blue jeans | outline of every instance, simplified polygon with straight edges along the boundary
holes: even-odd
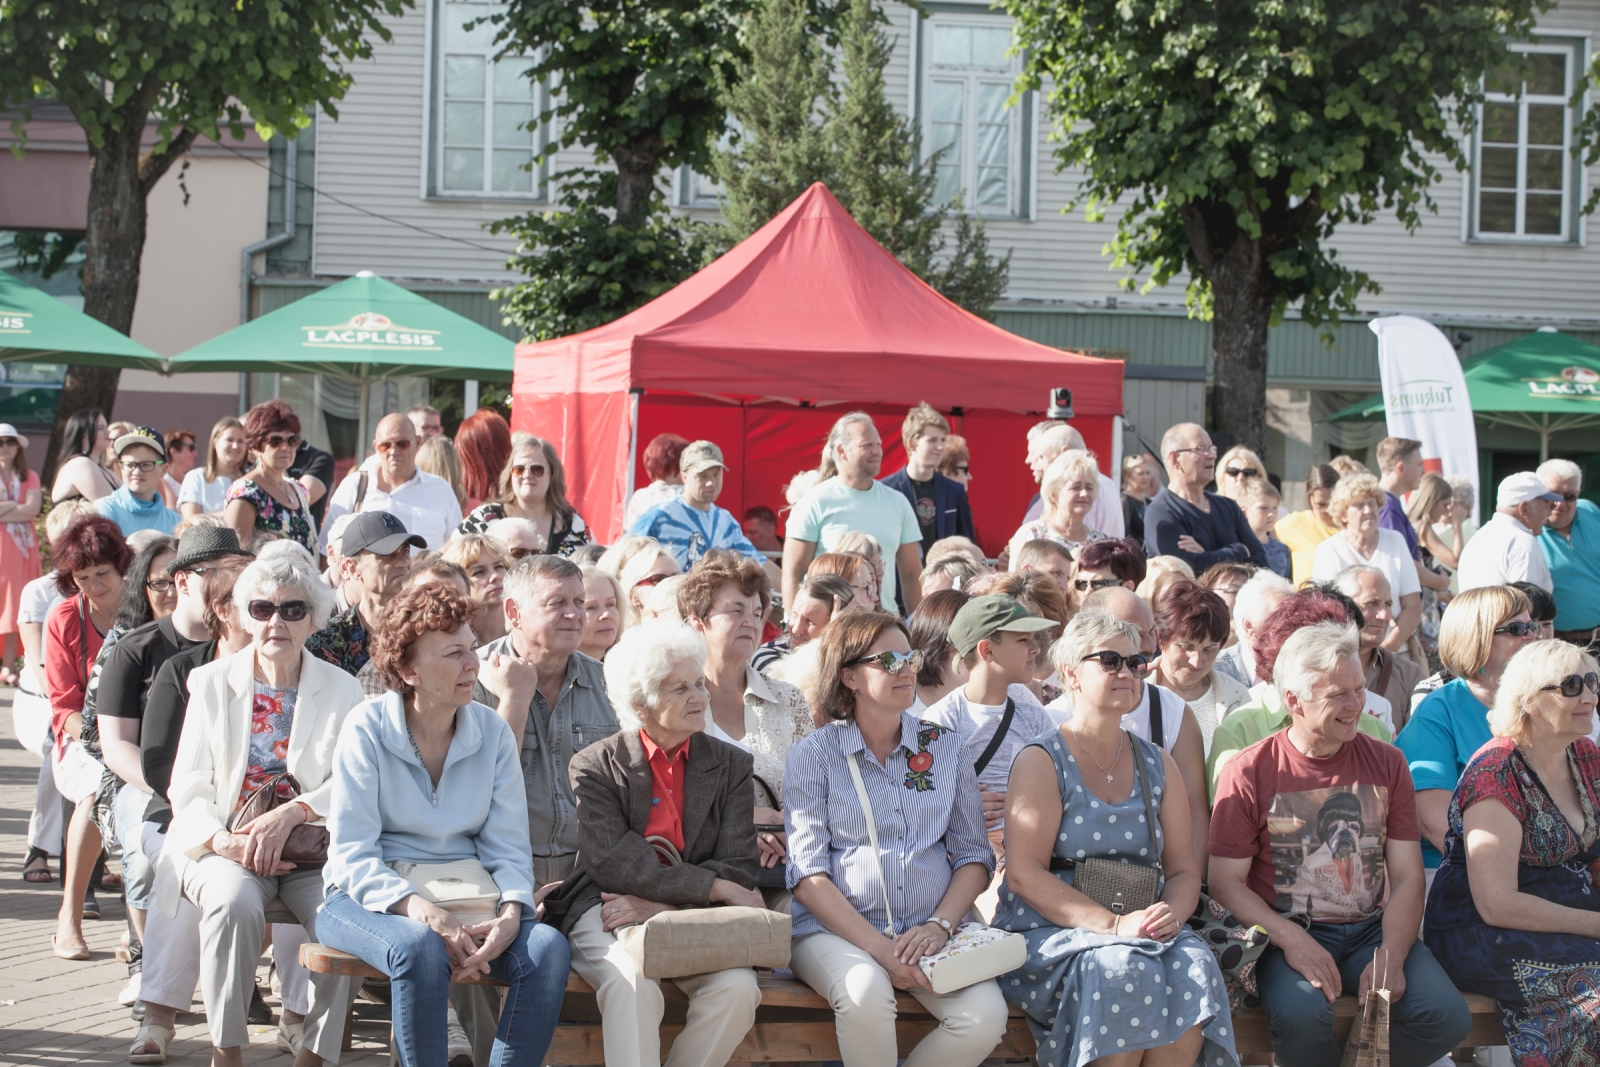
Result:
[[[1463,998],[1426,946],[1418,939],[1404,962],[1405,992],[1391,1008],[1390,1043],[1392,1062],[1399,1067],[1423,1067],[1450,1053],[1469,1032],[1473,1022]],[[1262,1005],[1268,1016],[1276,1062],[1297,1067],[1340,1067],[1341,1048],[1332,1031],[1332,1006],[1321,992],[1287,963],[1282,949],[1270,948],[1261,958],[1257,974]],[[1309,933],[1331,955],[1339,970],[1344,993],[1356,993],[1361,974],[1382,942],[1382,916],[1352,924],[1310,924]]]
[[[361,907],[340,890],[331,892],[318,913],[316,928],[320,943],[358,957],[391,977],[392,1015],[395,1043],[402,1067],[444,1067],[447,1055],[445,1019],[452,966],[443,940],[425,925],[398,914],[373,912]],[[490,965],[492,977],[507,985],[489,1067],[540,1067],[561,1010],[570,964],[568,941],[554,928],[524,917],[516,940]]]

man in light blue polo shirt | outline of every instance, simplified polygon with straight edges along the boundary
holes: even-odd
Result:
[[[1537,474],[1546,488],[1560,496],[1538,541],[1550,571],[1557,605],[1556,637],[1585,647],[1592,643],[1596,627],[1600,625],[1600,510],[1593,502],[1577,498],[1581,488],[1581,471],[1577,464],[1565,459],[1550,459],[1538,467]]]

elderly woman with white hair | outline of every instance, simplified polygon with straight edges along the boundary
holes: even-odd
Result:
[[[1096,502],[1100,489],[1099,472],[1095,461],[1085,450],[1069,449],[1053,459],[1045,472],[1041,484],[1044,513],[1040,518],[1023,524],[1009,542],[1008,553],[1013,571],[1017,568],[1021,547],[1030,540],[1047,539],[1062,545],[1075,554],[1084,544],[1106,538],[1106,534],[1089,526],[1086,519]]]
[[[360,684],[346,672],[304,651],[307,637],[327,622],[335,598],[302,551],[276,550],[246,567],[234,586],[233,601],[252,642],[242,650],[194,669],[189,679],[190,700],[176,754],[168,793],[173,815],[157,873],[157,899],[168,918],[174,917],[180,899],[187,898],[200,910],[201,986],[217,1067],[242,1064],[242,1047],[248,1044],[247,1015],[266,924],[265,905],[276,898],[294,912],[312,939],[323,892],[321,861],[326,857],[324,836],[293,833],[304,824],[322,822],[330,809],[334,750],[346,715],[364,699]],[[310,1067],[338,1059],[349,992],[347,978],[313,974],[297,1066]],[[246,823],[238,816],[247,803],[256,816]]]
[[[1600,856],[1596,811],[1600,809],[1600,749],[1589,739],[1600,689],[1600,668],[1587,652],[1564,642],[1546,640],[1523,646],[1506,667],[1488,719],[1494,738],[1472,758],[1451,800],[1444,855],[1427,902],[1426,941],[1458,988],[1497,999],[1511,1052],[1520,1067],[1577,1065],[1600,1059],[1600,1007],[1588,992],[1600,977],[1600,903],[1589,868]]]
[[[1006,872],[993,925],[1022,934],[1029,944],[1028,962],[1000,986],[1028,1015],[1038,1035],[1040,1067],[1074,1067],[1096,1061],[1176,1065],[1237,1063],[1223,976],[1208,946],[1184,924],[1199,899],[1202,869],[1194,848],[1186,790],[1165,787],[1182,779],[1172,755],[1123,728],[1123,717],[1138,705],[1146,661],[1137,627],[1111,615],[1083,613],[1068,623],[1058,646],[1064,681],[1073,694],[1074,717],[1056,732],[1039,738],[1017,755],[1012,767],[1006,814]],[[1129,863],[1156,872],[1150,900],[1129,899],[1123,908],[1077,887],[1090,862]]]
[[[596,989],[607,1067],[659,1067],[662,1061],[659,1034],[664,1002],[659,980],[647,978],[616,932],[678,906],[764,906],[756,887],[757,866],[752,755],[707,733],[709,702],[704,669],[708,649],[703,637],[679,622],[656,621],[626,630],[605,659],[606,688],[623,729],[581,751],[571,760],[579,842],[579,867],[548,904],[552,920],[570,938],[573,968]],[[686,1025],[673,1044],[667,1067],[723,1067],[753,1024],[760,994],[754,971],[746,967],[673,979],[689,1000]],[[667,863],[668,844],[682,863]]]

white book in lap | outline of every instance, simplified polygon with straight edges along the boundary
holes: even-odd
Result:
[[[1026,942],[1022,936],[974,922],[961,924],[940,952],[920,959],[920,965],[936,994],[947,994],[1020,968],[1026,960]]]

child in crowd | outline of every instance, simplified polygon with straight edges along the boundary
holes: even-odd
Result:
[[[1254,478],[1245,482],[1239,492],[1238,501],[1247,521],[1263,547],[1270,567],[1274,572],[1287,579],[1291,573],[1291,551],[1285,543],[1277,539],[1274,530],[1280,514],[1281,494],[1266,478]]]

